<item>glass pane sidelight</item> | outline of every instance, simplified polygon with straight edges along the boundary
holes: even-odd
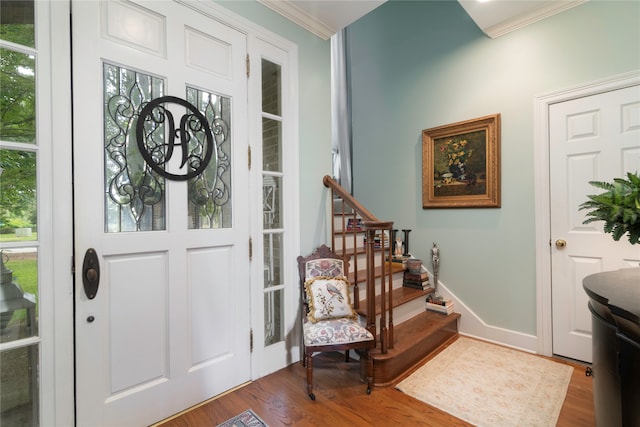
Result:
[[[262,133],[263,137],[263,170],[268,171],[273,171],[282,172],[282,152],[280,149],[280,144],[282,140],[282,124],[280,120],[269,118],[263,118],[262,123],[263,129]]]
[[[2,25],[0,25],[0,37],[2,40],[14,43],[35,49],[34,0],[24,0],[22,1],[6,1],[0,2],[0,15],[2,18]]]
[[[4,248],[0,251],[2,255],[2,259],[0,263],[1,274],[0,293],[0,343],[4,343],[33,337],[38,335],[38,313],[37,309],[38,289],[38,266],[37,247],[22,247],[20,248]],[[6,241],[5,234],[2,241]]]
[[[264,234],[264,288],[275,286],[283,285],[282,274],[283,269],[282,246],[282,232],[278,233],[268,233]]]
[[[270,61],[263,59],[262,64],[261,78],[262,80],[262,89],[261,93],[262,99],[262,111],[265,113],[279,116],[282,114],[281,107],[282,102],[281,87],[282,83],[281,72],[281,66]]]
[[[36,127],[36,67],[37,51],[35,47],[34,1],[15,2],[0,2],[0,14],[2,21],[0,28],[0,37],[9,47],[0,47],[0,132],[0,425],[39,426],[39,329],[38,303],[39,287],[37,194],[37,163],[39,151]]]
[[[0,426],[39,426],[38,419],[39,403],[38,394],[38,344],[37,344],[0,351],[0,364],[2,372],[0,381],[1,399],[1,405]]]
[[[282,178],[278,176],[263,174],[263,225],[264,229],[277,229],[283,227],[281,219],[282,204],[281,193],[281,186]]]
[[[232,227],[232,205],[230,201],[231,187],[231,136],[230,132],[231,114],[231,102],[230,98],[192,88],[187,88],[187,101],[196,107],[206,118],[212,130],[214,142],[213,155],[207,168],[198,176],[189,180],[188,195],[189,229],[197,229],[228,228]]]
[[[104,125],[105,199],[105,232],[149,231],[164,230],[166,226],[165,179],[148,166],[139,151],[136,141],[136,126],[139,115],[146,103],[164,95],[164,80],[136,71],[105,63],[103,71],[104,91]],[[162,142],[165,130],[162,123],[148,122],[145,126],[146,137]]]
[[[264,323],[265,327],[265,347],[279,342],[284,339],[284,332],[282,320],[284,316],[284,308],[283,304],[284,296],[284,289],[281,289],[265,293],[264,309],[265,315]]]
[[[264,252],[263,256],[264,274],[264,305],[265,347],[283,341],[284,310],[283,255],[283,241],[284,229],[282,210],[283,203],[282,196],[283,171],[282,166],[282,123],[281,66],[263,59],[262,64],[262,132],[262,187]]]
[[[36,153],[32,151],[3,148],[0,152],[0,232],[2,234],[2,242],[22,243],[37,240],[37,210],[36,203],[37,199],[36,174]]]
[[[0,48],[0,82],[1,94],[0,98],[2,113],[0,120],[0,140],[7,141],[34,144],[36,143],[36,115],[35,88],[36,84],[35,67],[35,55],[6,48]]]

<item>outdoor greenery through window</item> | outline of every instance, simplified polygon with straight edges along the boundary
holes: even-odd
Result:
[[[35,59],[33,55],[5,48],[0,48],[0,86],[2,93],[0,99],[2,111],[2,119],[0,123],[0,134],[3,141],[8,141],[28,143],[35,143],[36,138],[35,127]]]
[[[34,1],[0,1],[0,271],[0,425],[24,425],[35,426],[39,424],[38,389],[38,357],[39,350],[38,327],[38,266],[37,167],[39,150],[37,137],[36,90],[36,71],[37,55],[34,20]]]

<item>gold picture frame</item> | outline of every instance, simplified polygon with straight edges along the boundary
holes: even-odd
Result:
[[[422,135],[422,188],[423,208],[467,208],[471,207],[490,208],[499,208],[501,203],[500,194],[500,113],[423,130]]]

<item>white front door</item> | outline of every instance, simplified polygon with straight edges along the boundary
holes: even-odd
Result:
[[[148,425],[249,380],[250,370],[249,186],[247,162],[247,86],[245,69],[246,36],[195,10],[172,1],[72,1],[74,144],[76,377],[77,421],[78,426],[119,425]],[[84,255],[92,249],[97,257],[92,261]],[[165,97],[163,102],[152,107],[153,101]]]
[[[587,200],[588,194],[598,194],[604,191],[590,185],[589,181],[610,181],[616,177],[626,177],[626,173],[640,171],[640,85],[625,88],[554,104],[549,108],[550,150],[550,176],[551,258],[553,353],[586,362],[592,361],[591,332],[591,315],[587,308],[588,298],[582,287],[582,278],[595,273],[639,266],[640,260],[640,248],[631,246],[626,236],[616,243],[609,234],[604,234],[601,221],[583,225],[587,212],[579,210],[579,205]]]

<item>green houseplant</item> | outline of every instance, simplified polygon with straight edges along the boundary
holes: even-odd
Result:
[[[588,195],[589,200],[580,205],[580,210],[591,210],[586,214],[587,219],[582,223],[586,224],[597,221],[604,221],[604,231],[612,235],[613,239],[617,241],[627,233],[630,244],[638,244],[640,240],[640,177],[637,171],[635,174],[628,172],[627,179],[621,178],[614,178],[613,182],[589,181],[592,186],[605,190],[605,192],[597,195]]]

